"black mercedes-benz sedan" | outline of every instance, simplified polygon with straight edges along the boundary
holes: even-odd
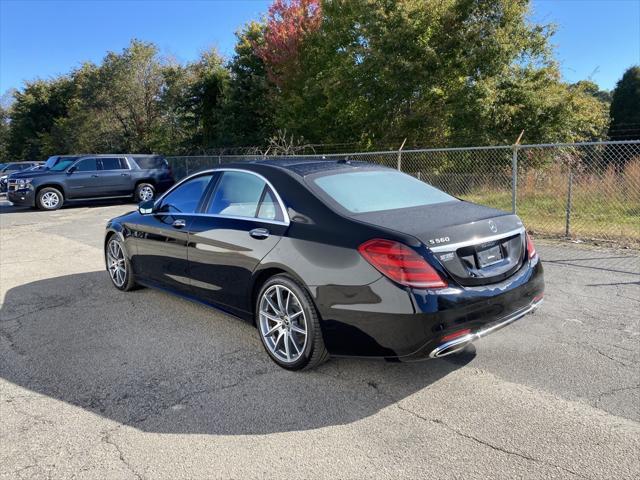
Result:
[[[515,215],[457,199],[413,177],[391,169],[361,162],[296,159],[275,159],[223,166],[187,177],[155,201],[141,203],[138,210],[108,221],[104,243],[106,267],[116,288],[127,291],[138,285],[157,287],[203,302],[254,324],[267,353],[278,365],[293,370],[315,367],[331,355],[371,357],[405,361],[445,356],[460,351],[471,342],[510,324],[536,308],[542,302],[544,286],[542,264],[521,220]]]

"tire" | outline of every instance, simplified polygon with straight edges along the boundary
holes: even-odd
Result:
[[[324,343],[320,326],[318,313],[308,292],[289,276],[280,274],[270,278],[261,288],[257,297],[255,310],[258,334],[267,353],[276,364],[285,369],[292,370],[311,369],[319,365],[328,359],[329,355]],[[304,339],[300,330],[305,330]]]
[[[117,233],[110,236],[105,244],[105,260],[107,272],[114,287],[122,291],[130,291],[136,288],[137,286],[130,262],[124,245]],[[113,262],[117,260],[117,264]]]
[[[62,207],[64,201],[64,197],[61,191],[55,188],[51,187],[45,187],[37,193],[36,201],[36,205],[38,209],[43,210],[56,210]]]
[[[156,192],[155,188],[152,184],[148,183],[141,183],[136,186],[134,196],[135,202],[142,202],[152,200],[156,197]]]

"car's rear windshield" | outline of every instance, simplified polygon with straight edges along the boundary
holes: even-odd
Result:
[[[456,201],[457,199],[415,178],[403,173],[391,170],[363,170],[323,175],[312,180],[329,198],[348,211],[354,213],[363,213],[398,209]]]
[[[150,156],[148,157],[134,157],[135,161],[141,169],[161,169],[166,168],[168,164],[164,157],[158,156]]]

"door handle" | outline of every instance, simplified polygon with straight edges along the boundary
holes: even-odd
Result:
[[[185,220],[178,219],[173,222],[172,225],[174,228],[179,229],[183,228],[187,225],[186,224]]]
[[[92,174],[91,177],[93,178],[97,178],[100,176],[97,174]]]
[[[126,177],[130,176],[130,174],[126,173],[121,173],[121,176],[125,176]]]
[[[252,230],[248,233],[254,238],[259,239],[264,239],[269,237],[270,233],[267,229],[263,228],[257,228]]]

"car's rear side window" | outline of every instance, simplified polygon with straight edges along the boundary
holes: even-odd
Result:
[[[272,191],[263,179],[256,175],[250,173],[238,171],[225,171],[217,185],[208,209],[207,213],[224,216],[256,218],[279,221],[283,221],[283,215]]]
[[[425,183],[406,174],[392,170],[362,170],[322,175],[311,180],[318,188],[334,202],[351,213],[363,213],[406,208],[455,201],[455,198]]]
[[[125,159],[120,157],[115,157],[111,158],[107,157],[104,157],[100,159],[102,166],[102,170],[124,170],[129,169]]]

